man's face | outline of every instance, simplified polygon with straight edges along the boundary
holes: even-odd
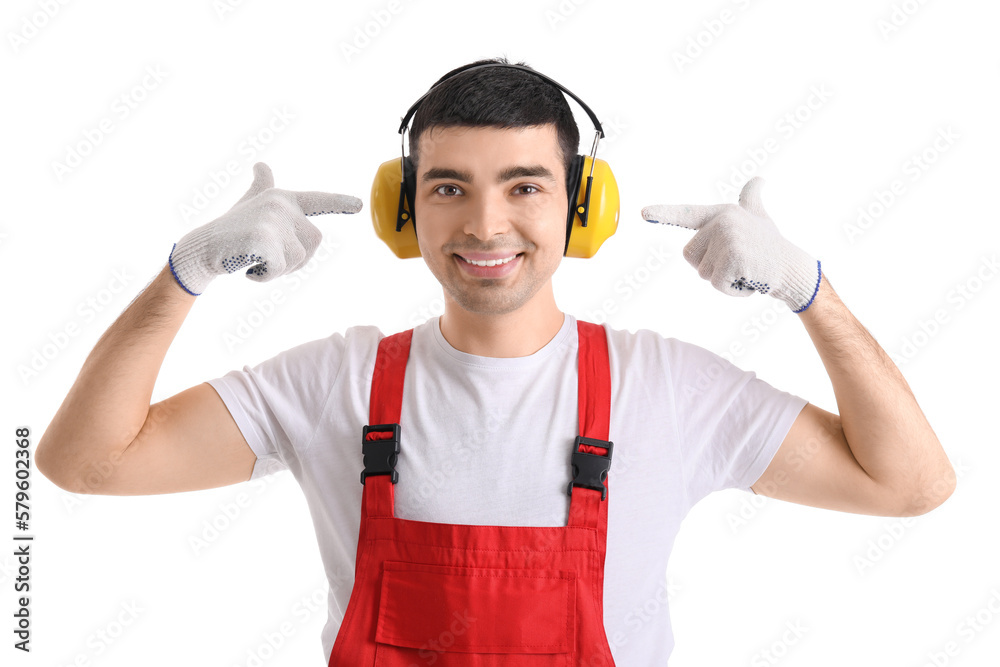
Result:
[[[485,314],[503,314],[517,310],[530,301],[551,278],[561,260],[565,245],[565,222],[568,211],[565,170],[554,124],[524,128],[463,127],[433,128],[420,135],[415,204],[418,242],[422,257],[445,290],[446,295],[467,311]],[[465,260],[504,259],[514,257],[508,264],[478,268]]]

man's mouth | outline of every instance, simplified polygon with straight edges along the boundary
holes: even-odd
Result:
[[[465,262],[475,266],[486,267],[491,267],[508,263],[524,253],[519,253],[502,258],[483,260],[478,260],[468,259],[460,255],[455,255]]]
[[[503,278],[513,273],[520,264],[522,253],[514,255],[484,259],[468,259],[456,253],[456,261],[466,274],[479,278]]]

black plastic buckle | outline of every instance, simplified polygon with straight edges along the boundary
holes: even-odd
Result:
[[[362,446],[364,464],[365,468],[361,473],[361,482],[364,486],[367,476],[389,474],[394,485],[398,482],[398,474],[395,467],[400,449],[400,424],[382,424],[380,425],[367,425],[363,427]],[[393,437],[368,441],[367,436],[369,432],[393,432]]]
[[[610,468],[614,442],[577,436],[575,440],[572,460],[573,478],[568,487],[568,495],[572,496],[573,486],[583,487],[601,491],[601,501],[606,499],[607,489],[604,485]],[[579,451],[580,444],[599,447],[607,450],[606,455],[598,455]]]

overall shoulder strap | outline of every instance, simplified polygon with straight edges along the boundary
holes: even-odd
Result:
[[[571,497],[568,525],[595,527],[598,531],[603,545],[607,523],[608,476],[613,452],[613,442],[609,441],[611,393],[610,364],[606,332],[602,326],[577,319],[578,337],[578,400],[579,434],[576,438],[572,455],[572,480],[567,491]]]
[[[399,480],[395,467],[400,448],[401,430],[400,419],[405,371],[411,344],[413,329],[383,337],[379,343],[374,366],[370,392],[369,423],[364,428],[362,434],[362,449],[364,468],[361,474],[361,482],[364,486],[362,505],[362,515],[388,517],[394,516],[394,485]]]

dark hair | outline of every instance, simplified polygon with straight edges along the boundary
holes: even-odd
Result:
[[[554,123],[567,176],[579,147],[579,131],[566,98],[559,89],[546,81],[527,72],[510,68],[496,67],[484,67],[462,74],[454,74],[473,66],[494,63],[527,66],[525,62],[509,63],[505,56],[474,62],[455,69],[442,77],[436,83],[449,79],[426,97],[414,115],[409,136],[409,151],[415,169],[419,158],[417,144],[423,132],[435,127],[478,127],[519,128]]]

